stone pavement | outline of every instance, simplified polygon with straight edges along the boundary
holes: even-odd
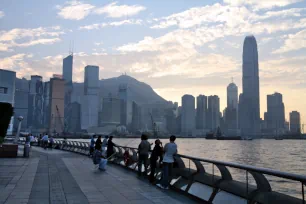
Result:
[[[106,172],[96,170],[91,159],[85,156],[59,150],[44,150],[39,147],[32,147],[31,158],[0,159],[0,204],[22,203],[37,204],[96,204],[100,203],[104,204],[129,203],[133,204],[160,203],[197,203],[188,198],[173,191],[163,191],[143,180],[137,178],[136,174],[124,168],[114,165],[108,165]]]

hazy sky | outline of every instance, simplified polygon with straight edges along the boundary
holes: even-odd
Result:
[[[196,96],[200,94],[210,95],[215,94],[220,96],[222,111],[226,103],[226,87],[233,77],[241,92],[242,65],[241,64],[243,39],[247,35],[253,34],[257,40],[259,52],[261,115],[266,111],[266,95],[276,91],[283,94],[286,111],[286,118],[289,119],[289,111],[296,110],[301,112],[302,120],[306,122],[306,1],[298,0],[226,0],[220,1],[188,0],[108,1],[96,0],[72,1],[12,0],[0,2],[0,68],[14,70],[21,76],[28,77],[32,74],[40,74],[47,80],[54,73],[61,73],[62,59],[68,53],[71,42],[74,42],[74,81],[83,81],[83,71],[86,64],[100,65],[100,78],[107,78],[117,76],[125,72],[139,80],[150,84],[154,90],[166,99],[180,102],[182,94],[192,94]]]

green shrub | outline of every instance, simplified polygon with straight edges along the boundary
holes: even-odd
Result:
[[[5,135],[6,137],[7,130],[9,126],[11,118],[13,115],[13,108],[11,104],[10,103],[6,103],[0,102],[0,145],[4,140]]]

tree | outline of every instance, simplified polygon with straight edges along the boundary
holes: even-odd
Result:
[[[8,127],[9,127],[10,122],[11,118],[13,115],[13,108],[11,104],[10,103],[6,103],[0,102],[0,144],[2,144],[6,135]]]

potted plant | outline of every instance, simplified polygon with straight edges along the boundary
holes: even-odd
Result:
[[[2,144],[4,143],[4,139],[6,135],[10,122],[11,118],[13,115],[13,108],[11,104],[10,103],[6,103],[0,102],[0,145],[0,157],[17,157],[18,149],[18,145],[16,144]]]

